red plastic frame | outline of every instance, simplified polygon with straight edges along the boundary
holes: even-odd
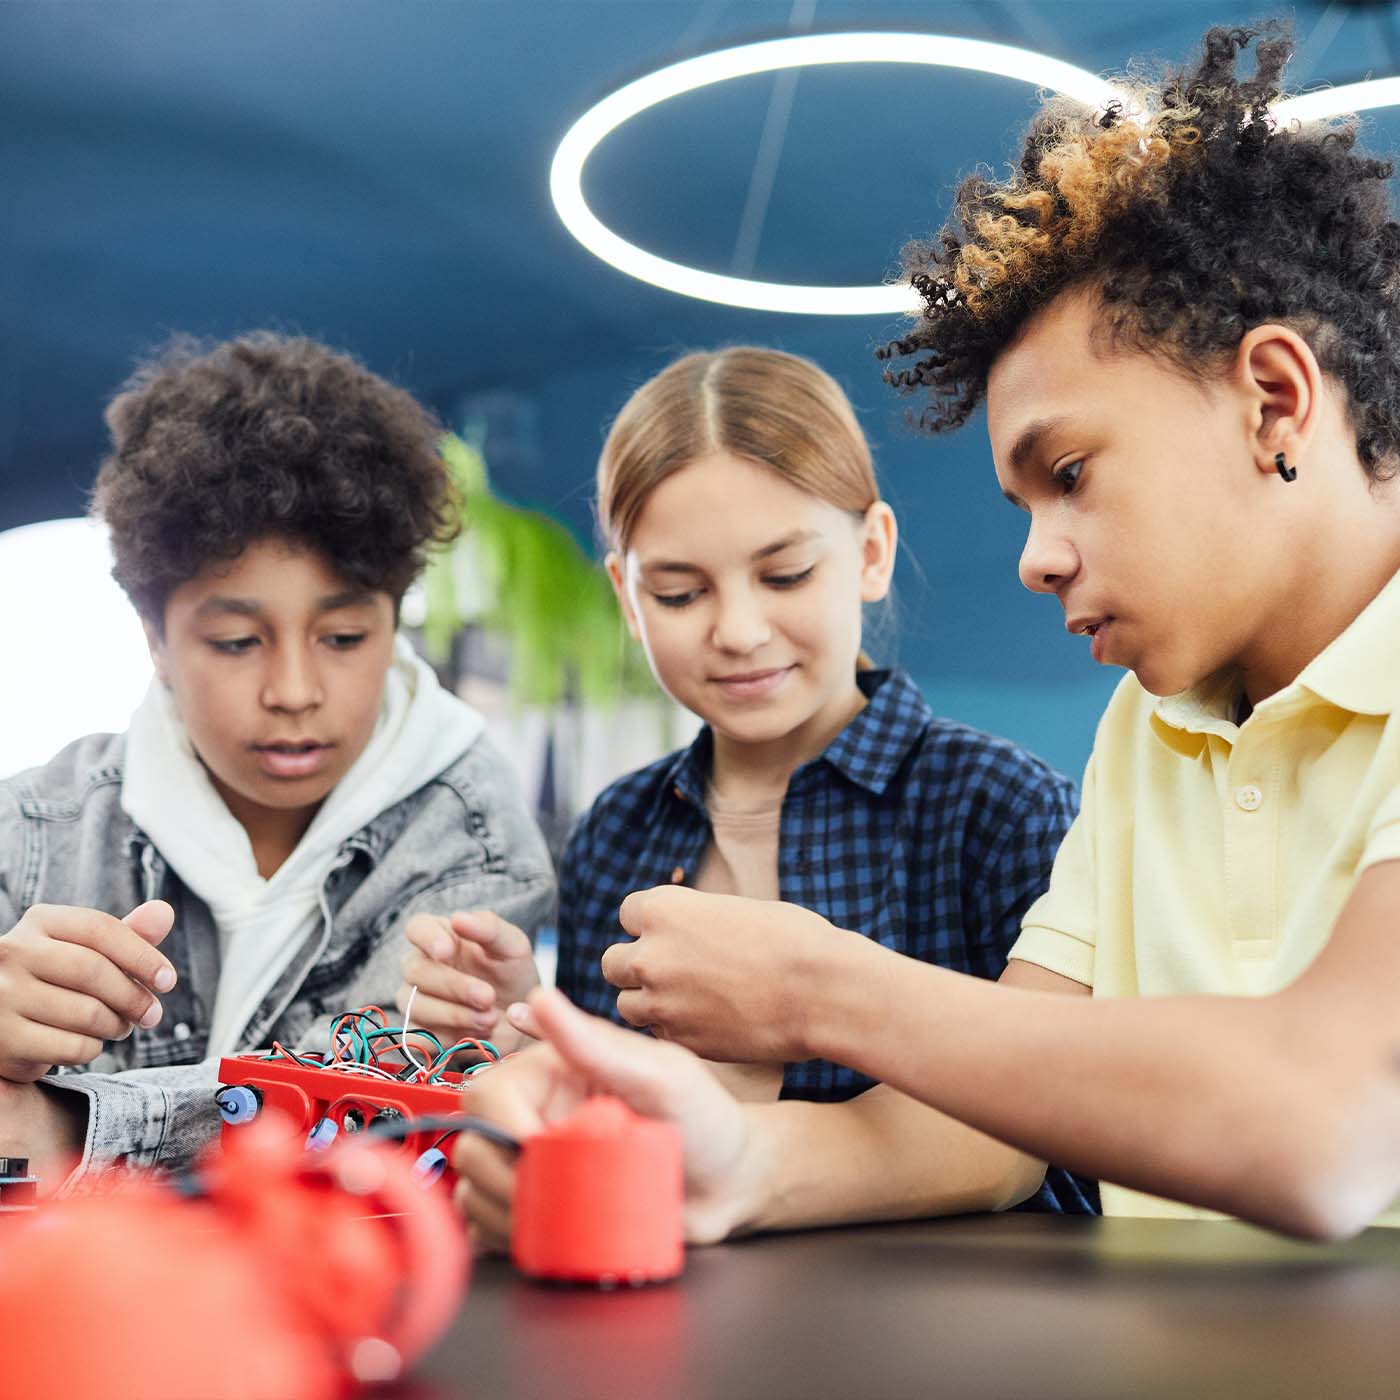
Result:
[[[366,1124],[375,1113],[391,1108],[406,1118],[464,1112],[463,1087],[471,1077],[454,1071],[444,1071],[435,1085],[394,1082],[371,1075],[311,1067],[280,1058],[269,1059],[257,1053],[221,1058],[218,1076],[221,1086],[243,1085],[257,1090],[262,1096],[261,1112],[280,1112],[305,1134],[326,1117],[343,1130],[345,1110],[354,1106],[366,1111]],[[402,1140],[402,1151],[416,1156],[445,1138],[441,1130],[410,1134]],[[222,1124],[221,1141],[227,1144],[230,1134],[242,1133],[246,1124]],[[451,1178],[450,1164],[444,1177]]]

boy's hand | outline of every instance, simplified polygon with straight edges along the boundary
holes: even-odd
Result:
[[[33,905],[9,932],[0,937],[0,1079],[23,1084],[38,1079],[56,1065],[82,1065],[96,1058],[106,1041],[123,1039],[138,1025],[148,1029],[159,1023],[162,1007],[157,997],[175,986],[175,969],[157,949],[173,926],[174,910],[163,901],[149,901],[120,920],[96,910],[50,905]]]
[[[680,1132],[684,1156],[686,1238],[689,1243],[710,1243],[723,1238],[744,1220],[758,1157],[745,1111],[697,1058],[681,1048],[643,1037],[580,1011],[553,989],[537,988],[529,997],[529,1008],[511,1007],[512,1017],[545,1042],[473,1078],[465,1094],[465,1108],[522,1140],[570,1114],[587,1096],[612,1093],[642,1116],[673,1123]],[[459,1178],[454,1200],[472,1223],[479,1246],[505,1251],[509,1248],[515,1155],[467,1131],[455,1138],[452,1159]]]
[[[442,916],[419,914],[409,920],[405,931],[408,947],[400,964],[404,981],[396,994],[399,1011],[407,1011],[409,992],[417,986],[412,1009],[415,1022],[433,1031],[446,1044],[461,1038],[489,1039],[504,1052],[516,1048],[523,1036],[504,1019],[505,1008],[523,999],[539,981],[530,941],[522,930],[486,910]]]
[[[813,912],[791,904],[707,893],[670,885],[631,894],[622,903],[618,918],[634,942],[613,944],[602,954],[601,967],[606,979],[620,989],[616,1005],[622,1018],[714,1061],[789,1062],[812,1058],[810,1026],[822,1012],[821,1000],[843,974],[838,956],[865,939],[837,928]]]

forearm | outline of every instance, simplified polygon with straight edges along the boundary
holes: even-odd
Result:
[[[50,1076],[37,1085],[64,1105],[72,1121],[82,1115],[83,1131],[72,1148],[70,1166],[77,1167],[62,1188],[66,1191],[85,1188],[85,1182],[116,1162],[135,1168],[160,1167],[176,1171],[189,1167],[219,1131],[221,1118],[213,1096],[218,1086],[213,1062],[193,1065],[134,1069],[110,1074],[78,1073]]]
[[[1296,995],[1103,1000],[1068,998],[1000,986],[896,957],[861,938],[842,942],[824,995],[808,1015],[811,1053],[846,1063],[1034,1156],[1103,1179],[1237,1214],[1297,1233],[1322,1233],[1345,1227],[1309,1215],[1332,1204],[1319,1196],[1314,1183],[1328,1180],[1374,1211],[1395,1187],[1365,1161],[1396,1160],[1400,1129],[1375,1126],[1397,1122],[1397,1090],[1377,1054],[1373,1072],[1366,1069],[1365,1047],[1345,1045],[1346,1032]],[[1345,1145],[1374,1138],[1379,1130],[1397,1138],[1345,1162]]]
[[[740,1103],[773,1104],[778,1101],[783,1086],[784,1066],[779,1063],[732,1063],[706,1060],[706,1068]]]
[[[1035,1193],[1044,1174],[1044,1164],[882,1084],[849,1102],[828,1104],[793,1101],[748,1106],[753,1189],[750,1200],[733,1234],[1004,1209]]]

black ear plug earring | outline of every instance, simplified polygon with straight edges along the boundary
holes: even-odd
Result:
[[[1297,476],[1297,468],[1288,466],[1283,451],[1275,455],[1274,461],[1275,467],[1280,477],[1286,482],[1293,482]]]

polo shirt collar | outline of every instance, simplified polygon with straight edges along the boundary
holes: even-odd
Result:
[[[1256,713],[1296,706],[1303,691],[1351,713],[1381,716],[1400,710],[1400,576],[1397,572],[1344,631],[1304,668],[1295,681],[1256,707]],[[1171,729],[1200,734],[1216,733],[1231,738],[1237,733],[1233,712],[1240,691],[1239,672],[1227,667],[1186,691],[1157,700],[1153,716]]]
[[[1234,710],[1240,690],[1239,673],[1236,668],[1230,667],[1217,672],[1188,690],[1158,699],[1153,708],[1153,718],[1172,730],[1193,734],[1218,734],[1231,739],[1237,731],[1234,719]]]
[[[1295,683],[1331,704],[1357,714],[1380,716],[1400,710],[1400,573],[1395,575],[1347,628],[1305,667]]]

